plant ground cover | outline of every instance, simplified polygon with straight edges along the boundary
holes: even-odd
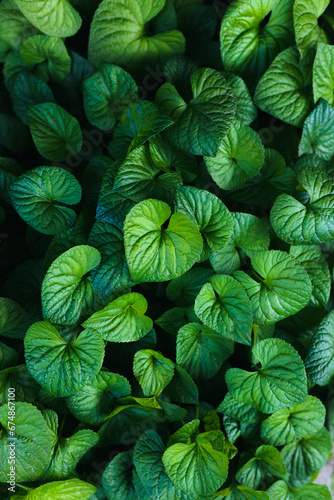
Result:
[[[334,310],[331,290],[334,253],[334,6],[327,0],[124,0],[0,0],[0,14],[0,330],[0,499],[22,500],[331,500],[329,488],[314,481],[331,454],[334,432]]]

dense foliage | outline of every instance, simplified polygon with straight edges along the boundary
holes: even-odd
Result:
[[[227,5],[219,0],[1,0],[0,5],[0,60],[3,66],[0,88],[0,267],[0,497],[5,500],[216,500],[331,500],[328,488],[313,482],[331,452],[334,433],[334,315],[331,289],[334,243],[334,8],[328,0],[233,0]],[[11,470],[11,422],[15,422],[15,492],[8,490]],[[15,389],[15,413],[9,400],[8,388]]]

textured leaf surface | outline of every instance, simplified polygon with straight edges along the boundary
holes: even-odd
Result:
[[[1,437],[0,444],[0,460],[2,464],[0,478],[2,482],[7,482],[10,471],[10,452],[14,442],[15,448],[15,469],[16,481],[24,482],[37,480],[46,470],[51,460],[53,449],[55,445],[55,436],[47,424],[40,411],[32,404],[20,402],[16,402],[15,407],[15,416],[13,421],[15,425],[15,442],[10,434],[11,421],[9,418],[9,408],[8,404],[4,404],[0,409],[0,433]]]
[[[56,81],[61,81],[71,72],[71,59],[64,43],[60,38],[54,37],[49,37],[45,35],[36,35],[33,37],[29,38],[23,42],[20,53],[22,60],[27,64],[34,66],[47,61],[49,74],[52,79]]]
[[[180,329],[177,336],[176,359],[177,364],[186,370],[190,376],[196,379],[206,380],[212,378],[218,372],[224,361],[233,354],[234,348],[234,343],[226,339],[219,333],[203,325],[196,323],[189,323]]]
[[[126,451],[118,454],[109,464],[105,470],[102,477],[102,482],[103,488],[108,500],[114,500],[118,495],[125,500],[136,500],[137,496],[135,487],[132,481],[132,470],[133,466],[132,455],[132,451]]]
[[[198,294],[203,285],[209,281],[209,279],[215,272],[211,269],[202,267],[196,267],[191,269],[178,278],[171,280],[167,287],[166,292],[167,298],[182,307],[192,306],[193,305]]]
[[[329,0],[321,0],[317,1],[313,0],[295,0],[293,8],[293,17],[296,42],[297,46],[304,58],[310,50],[315,49],[318,43],[321,42],[327,43],[327,37],[324,31],[318,26],[318,19],[324,12],[329,4]]]
[[[215,182],[223,189],[229,190],[234,189],[244,184],[247,179],[255,176],[261,169],[264,159],[264,150],[260,138],[256,132],[248,126],[238,122],[234,122],[226,136],[222,139],[217,153],[213,158],[205,157],[205,161],[209,172]]]
[[[214,195],[207,191],[190,186],[179,186],[176,193],[175,199],[176,211],[181,212],[188,216],[197,224],[202,235],[211,249],[218,249],[224,247],[231,237],[233,228],[233,220],[231,215],[226,206]]]
[[[196,299],[195,304],[195,313],[208,327],[216,331],[226,338],[232,340],[248,345],[250,344],[250,338],[252,323],[252,319],[251,304],[243,287],[233,278],[229,276],[215,275],[210,278],[210,282],[204,285]]]
[[[305,361],[305,365],[308,377],[311,381],[323,386],[329,383],[334,373],[334,345],[333,341],[334,337],[334,311],[331,311],[323,320],[320,324],[311,340],[310,347]]]
[[[304,365],[297,351],[290,345],[286,342],[280,339],[265,339],[257,344],[252,350],[254,358],[261,363],[261,368],[257,368],[256,372],[248,372],[238,368],[233,368],[228,370],[226,376],[226,380],[229,390],[234,398],[241,402],[247,403],[253,406],[263,413],[271,413],[285,407],[305,402],[307,394],[306,375]]]
[[[69,479],[64,481],[56,481],[42,485],[28,493],[27,496],[21,497],[24,500],[55,500],[60,497],[63,500],[90,500],[96,491],[96,487],[86,482],[76,479]]]
[[[11,338],[23,338],[27,330],[30,325],[30,321],[26,312],[21,306],[14,301],[10,299],[0,297],[0,335]]]
[[[74,205],[80,202],[81,196],[81,186],[72,174],[61,168],[55,167],[38,167],[20,176],[16,181],[12,183],[10,193],[13,205],[23,220],[35,229],[40,232],[53,235],[62,233],[71,227],[75,222],[77,217],[75,212],[65,205]]]
[[[307,305],[311,297],[312,289],[311,282],[305,270],[299,262],[293,257],[283,251],[273,250],[260,252],[253,256],[251,260],[252,266],[255,272],[254,276],[256,280],[244,272],[239,271],[234,274],[235,278],[244,286],[251,301],[254,319],[255,324],[265,325],[272,324],[279,320],[290,316],[296,313]]]
[[[312,475],[314,474],[322,468],[328,459],[332,448],[331,438],[329,432],[326,428],[322,428],[319,432],[312,436],[310,436],[286,445],[281,451],[281,455],[284,463],[290,476],[290,482],[292,486],[299,487],[309,481],[310,481]]]
[[[189,103],[185,102],[173,85],[166,83],[157,92],[155,102],[173,119],[174,125],[167,131],[167,136],[175,146],[189,153],[200,155],[215,156],[217,152],[221,139],[228,131],[232,123],[235,113],[235,101],[233,92],[223,76],[213,69],[205,68],[194,71],[191,76],[191,84],[193,96]]]
[[[326,160],[330,160],[334,153],[334,142],[333,138],[334,126],[334,110],[330,104],[322,100],[319,104],[310,114],[305,121],[303,127],[303,132],[299,146],[299,155],[308,154],[316,154],[317,156]]]
[[[101,370],[96,376],[89,380],[87,384],[66,399],[66,403],[72,414],[80,421],[89,424],[96,425],[100,425],[109,414],[111,413],[115,399],[131,395],[131,388],[129,383],[126,378],[121,375],[104,370]]]
[[[334,105],[334,48],[332,45],[328,45],[324,43],[318,43],[313,68],[313,89],[314,101],[317,102],[321,98],[325,99],[329,104]]]
[[[140,350],[135,354],[133,362],[133,370],[134,374],[141,386],[145,396],[151,396],[159,394],[168,384],[172,380],[174,373],[174,363],[156,351],[148,350]]]
[[[215,450],[207,439],[198,437],[193,444],[177,443],[169,447],[164,453],[162,459],[164,465],[167,473],[174,485],[179,488],[187,494],[207,495],[216,491],[223,483],[226,479],[228,471],[228,460],[226,455],[220,451]]]
[[[83,92],[84,105],[87,118],[93,125],[103,130],[111,130],[115,124],[116,120],[121,118],[122,114],[132,102],[138,100],[138,93],[136,83],[130,75],[120,67],[106,64],[96,73],[84,81]]]
[[[139,203],[130,211],[126,218],[124,226],[124,236],[126,256],[132,279],[136,282],[165,281],[178,277],[190,269],[195,262],[199,260],[202,248],[202,239],[195,223],[188,217],[180,212],[172,215],[169,207],[166,203],[150,199]],[[166,224],[168,220],[168,225],[165,230]]]
[[[65,0],[15,0],[16,4],[25,16],[37,29],[50,36],[63,37],[73,36],[81,26],[81,19],[79,15],[69,2]]]
[[[271,223],[277,235],[282,239],[290,244],[296,245],[301,244],[319,244],[333,239],[334,235],[334,220],[333,216],[334,198],[334,177],[323,168],[306,167],[299,172],[297,177],[299,182],[308,194],[303,197],[301,201],[289,195],[285,194],[280,195],[276,200],[271,210],[270,217]]]
[[[37,149],[42,156],[48,160],[61,161],[79,153],[82,145],[82,133],[78,121],[60,106],[54,103],[44,103],[31,106],[27,113],[27,119],[34,142]]]
[[[272,115],[277,118],[297,127],[302,127],[304,121],[311,111],[313,106],[313,101],[311,93],[309,89],[310,80],[308,72],[308,66],[300,62],[298,50],[294,46],[280,53],[263,76],[259,82],[254,97],[254,102],[260,109]]]
[[[101,368],[104,356],[104,344],[102,338],[95,332],[90,330],[86,330],[79,334],[75,340],[65,341],[51,324],[47,322],[38,322],[30,327],[25,337],[25,353],[27,365],[29,370],[42,387],[56,397],[62,397],[67,396],[77,391],[95,375]]]
[[[324,406],[319,399],[313,396],[308,396],[305,402],[295,406],[279,410],[262,422],[261,427],[261,438],[267,443],[276,446],[282,446],[293,441],[315,434],[323,427],[325,421],[326,411]]]
[[[148,36],[145,32],[145,26],[160,12],[164,5],[164,0],[103,0],[96,11],[91,26],[88,55],[91,63],[97,66],[104,62],[121,65],[136,70],[141,70],[148,65],[155,66],[166,61],[171,55],[184,52],[185,41],[181,32],[174,29],[161,31],[153,29],[153,36]],[[110,47],[114,48],[111,52]]]
[[[94,292],[91,281],[91,277],[86,275],[90,271],[99,265],[101,257],[99,251],[87,245],[80,245],[74,247],[60,255],[51,265],[43,280],[42,289],[42,302],[44,317],[57,324],[69,325],[77,322],[83,314],[89,314],[92,310],[92,306],[94,302]]]
[[[241,0],[236,0],[229,8],[223,18],[220,35],[221,51],[224,67],[244,77],[252,88],[276,56],[280,52],[293,43],[292,4],[290,0],[279,1],[269,0],[265,1],[257,0],[251,3]]]
[[[216,273],[223,274],[230,274],[239,269],[241,262],[244,258],[243,253],[250,258],[257,253],[268,249],[270,241],[268,230],[262,220],[253,215],[239,212],[232,212],[233,222],[233,231],[230,240],[225,247],[215,251],[210,251],[210,262]]]
[[[87,320],[83,324],[85,328],[92,329],[98,331],[105,340],[116,342],[131,342],[136,341],[143,337],[151,330],[153,323],[151,319],[145,315],[147,308],[147,302],[144,296],[138,293],[129,293],[117,298],[103,309],[95,313]]]

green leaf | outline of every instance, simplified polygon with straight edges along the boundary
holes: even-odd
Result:
[[[28,500],[56,500],[60,498],[63,500],[90,500],[92,496],[96,491],[96,487],[86,482],[74,478],[63,481],[56,481],[47,483],[32,490],[25,497],[17,496],[17,499]]]
[[[20,52],[22,59],[27,65],[35,66],[44,62],[46,60],[48,65],[47,67],[51,78],[56,81],[61,81],[71,72],[71,59],[68,53],[65,45],[61,38],[51,37],[44,35],[36,35],[29,38],[23,42]]]
[[[153,321],[145,315],[147,308],[147,302],[144,296],[138,293],[130,293],[121,296],[114,300],[102,310],[95,313],[87,320],[82,324],[86,328],[98,331],[105,340],[113,342],[130,342],[137,341],[148,333],[151,329],[153,325]]]
[[[131,404],[124,406],[119,406],[107,417],[99,430],[100,442],[102,446],[120,445],[133,446],[137,441],[139,436],[149,428],[156,428],[157,422],[161,422],[164,413],[158,409],[137,404]]]
[[[196,178],[198,170],[197,166],[197,162],[195,157],[180,150],[174,147],[159,136],[152,137],[149,142],[150,155],[155,165],[161,170],[168,172],[176,172],[180,174],[184,182],[191,182]]]
[[[277,250],[267,250],[269,251],[259,252],[251,258],[252,267],[255,272],[249,272],[254,278],[241,271],[234,272],[234,277],[244,286],[251,301],[254,319],[255,323],[261,325],[268,325],[297,313],[306,306],[311,297],[312,289],[311,282],[306,271],[303,267],[296,259],[285,252]]]
[[[32,325],[29,329],[24,340],[26,362],[29,370],[37,382],[55,397],[65,397],[77,391],[87,383],[101,368],[104,356],[104,343],[101,337],[95,332],[91,330],[86,330],[82,332],[76,337],[72,338],[68,341],[64,340],[53,326],[47,322],[39,322]]]
[[[169,447],[177,443],[183,443],[187,444],[191,443],[194,438],[199,434],[200,420],[198,419],[194,419],[184,425],[180,428],[169,438],[168,442],[167,447]]]
[[[330,435],[327,429],[323,427],[321,430],[314,435],[306,437],[300,440],[286,445],[281,451],[281,456],[288,472],[290,475],[290,484],[295,487],[299,487],[311,480],[311,476],[319,471],[325,464],[332,449],[332,443]]]
[[[11,299],[5,298],[0,298],[0,335],[11,338],[24,338],[27,330],[30,325],[30,321],[26,312],[21,306]]]
[[[286,167],[286,163],[284,157],[279,153],[273,149],[267,148],[264,152],[264,162],[260,171],[256,176],[246,181],[244,185],[231,192],[230,194],[232,198],[240,202],[263,207],[272,206],[278,195],[282,193],[294,194],[297,182],[295,172],[290,168]]]
[[[121,65],[136,71],[142,71],[146,66],[155,67],[158,63],[163,64],[171,55],[184,52],[185,41],[181,31],[173,30],[160,32],[155,29],[153,23],[150,24],[154,34],[147,33],[148,24],[164,7],[164,0],[156,0],[148,2],[144,0],[119,0],[103,0],[96,11],[91,24],[88,53],[90,62],[96,66],[103,62]],[[109,16],[112,11],[113,15]]]
[[[91,278],[87,273],[99,265],[101,257],[99,252],[94,248],[87,245],[80,245],[72,248],[62,254],[54,260],[44,278],[42,286],[42,299],[43,313],[45,318],[55,323],[65,325],[75,324],[84,315],[91,313],[94,305],[94,290],[91,282]]]
[[[261,415],[254,407],[247,403],[240,402],[237,400],[228,392],[225,397],[221,404],[217,407],[217,412],[221,413],[225,416],[227,416],[248,424],[255,424],[261,422]]]
[[[140,350],[135,354],[133,362],[133,371],[136,378],[141,386],[145,396],[153,396],[159,394],[172,380],[174,373],[174,363],[159,353],[155,351],[147,349],[148,350]]]
[[[199,260],[202,249],[202,239],[195,223],[188,217],[180,212],[172,215],[169,207],[166,203],[156,200],[149,199],[139,203],[132,208],[126,218],[124,226],[124,237],[126,257],[131,276],[134,282],[166,281],[178,277],[190,269],[195,262]]]
[[[193,96],[189,103],[185,102],[172,84],[166,83],[159,88],[155,100],[156,104],[175,122],[166,133],[166,137],[172,142],[174,146],[189,153],[200,155],[215,156],[221,140],[229,130],[235,115],[236,106],[233,92],[223,76],[219,72],[209,68],[203,68],[193,72],[191,76],[191,85]]]
[[[329,384],[334,373],[334,311],[331,311],[321,322],[313,336],[311,342],[305,361],[305,366],[308,379],[315,383],[322,386]]]
[[[263,483],[268,482],[275,478],[288,480],[288,475],[286,469],[279,452],[275,447],[267,445],[263,445],[256,449],[255,456],[239,469],[236,475],[236,479],[241,485],[256,489],[263,487]]]
[[[317,433],[323,426],[325,421],[326,411],[324,406],[319,399],[313,396],[308,396],[305,402],[295,406],[279,410],[262,422],[261,427],[261,436],[264,442],[276,446],[283,446],[291,442]]]
[[[293,489],[287,484],[281,480],[274,483],[268,490],[268,494],[270,494],[270,500],[302,500],[306,498],[310,500],[331,500],[332,496],[328,489],[328,487],[324,485],[314,484],[313,483],[305,484],[300,490]]]
[[[326,160],[330,160],[334,153],[334,143],[333,139],[334,123],[334,110],[330,104],[323,100],[319,104],[310,114],[306,119],[303,126],[303,132],[299,146],[299,155],[308,154],[316,154],[317,156]]]
[[[199,322],[198,318],[194,312],[194,307],[175,307],[170,309],[163,313],[160,317],[155,320],[155,323],[161,327],[165,331],[172,335],[177,335],[180,328],[188,324],[188,323]]]
[[[89,78],[84,81],[83,88],[83,95],[85,111],[88,120],[95,126],[103,130],[111,130],[115,124],[117,120],[121,119],[122,115],[129,105],[138,99],[138,93],[137,86],[131,75],[118,66],[104,64],[101,69]]]
[[[312,295],[310,300],[310,304],[316,307],[320,307],[325,308],[329,300],[331,285],[330,273],[327,262],[323,256],[320,249],[317,246],[303,245],[291,246],[289,253],[299,261],[307,272],[311,281],[312,287]]]
[[[330,0],[321,0],[317,2],[306,0],[295,0],[293,7],[293,18],[296,43],[299,50],[303,57],[304,57],[308,54],[310,50],[315,50],[319,42],[327,43],[327,36],[323,29],[320,28],[318,24],[318,18],[323,14],[330,2]]]
[[[230,72],[227,71],[222,74],[232,89],[234,93],[236,100],[236,113],[235,118],[246,125],[250,125],[257,117],[257,109],[253,103],[251,94],[242,78]]]
[[[12,462],[13,448],[15,451],[15,478],[17,482],[35,481],[39,479],[48,467],[52,457],[53,449],[55,445],[55,437],[39,410],[31,404],[16,401],[15,406],[15,413],[14,420],[9,419],[9,411],[12,411],[12,404],[3,404],[0,409],[0,459],[2,466],[0,473],[0,478],[1,482],[7,482]],[[13,424],[15,424],[15,441],[10,433]]]
[[[230,240],[224,248],[210,252],[210,262],[216,273],[223,274],[230,274],[239,269],[241,262],[244,258],[244,254],[248,257],[252,257],[258,252],[263,251],[268,249],[270,241],[268,229],[262,220],[253,215],[245,213],[235,212],[231,214],[233,218],[233,231]]]
[[[222,498],[226,498],[228,500],[269,500],[269,497],[267,493],[263,491],[257,491],[250,488],[234,484],[231,487],[220,491],[215,496],[216,499],[219,500]],[[284,500],[281,497],[280,500]]]
[[[49,467],[43,476],[42,481],[51,481],[65,479],[73,473],[77,464],[88,450],[90,450],[99,440],[99,436],[94,431],[87,429],[83,429],[66,438],[58,438],[57,447]]]
[[[15,395],[16,401],[22,401],[32,403],[37,400],[40,387],[39,385],[31,375],[26,366],[27,365],[17,365],[19,366],[14,366],[4,369],[0,372],[0,404],[2,405],[8,402],[8,388],[12,388],[15,389]]]
[[[258,134],[248,126],[235,120],[228,133],[221,141],[216,155],[212,158],[208,157],[204,158],[209,173],[215,182],[223,189],[229,190],[234,189],[244,184],[246,180],[255,176],[260,170],[264,161],[264,149],[262,143]]]
[[[233,228],[233,220],[231,215],[226,206],[222,203],[218,197],[208,191],[189,186],[179,186],[176,191],[175,202],[176,211],[184,213],[196,223],[204,239],[211,249],[217,250],[226,246],[232,234]]]
[[[313,68],[313,91],[314,101],[317,102],[321,98],[325,99],[330,105],[334,105],[334,48],[332,45],[328,45],[324,43],[318,43]]]
[[[95,248],[101,253],[101,262],[98,267],[91,271],[92,281],[93,285],[101,298],[108,296],[112,293],[118,293],[132,284],[127,263],[125,257],[125,253],[123,236],[123,232],[120,225],[101,221],[96,221],[89,235],[88,243]]]
[[[132,479],[133,459],[132,460],[133,452],[131,451],[125,451],[120,453],[110,462],[105,470],[104,470],[102,478],[102,485],[108,500],[113,500],[118,496],[125,500],[136,500],[137,496],[134,484]]]
[[[234,346],[233,342],[229,341],[220,334],[204,325],[196,323],[190,323],[180,328],[177,336],[176,359],[177,364],[186,370],[190,376],[196,379],[205,380],[211,379],[218,372],[222,365],[234,352]]]
[[[286,242],[293,245],[303,244],[317,244],[326,242],[332,240],[334,236],[334,220],[333,216],[334,198],[334,177],[324,168],[316,168],[307,166],[298,173],[297,177],[300,184],[307,193],[303,193],[299,200],[289,195],[285,194],[280,195],[276,200],[271,210],[270,217],[271,223],[277,235]]]
[[[29,106],[32,105],[48,102],[55,102],[55,99],[51,90],[45,82],[33,74],[27,71],[20,73],[12,80],[10,88],[10,94],[13,104],[13,109],[17,116],[26,124],[27,122],[26,117],[26,113]]]
[[[81,28],[81,19],[79,15],[67,0],[40,0],[37,2],[33,0],[15,0],[15,3],[28,20],[39,30],[49,36],[64,37],[68,37],[73,35]]]
[[[4,343],[0,341],[0,370],[3,370],[9,367],[11,367],[17,365],[19,359],[19,355],[17,351]]]
[[[3,1],[0,6],[5,7],[1,9],[0,26],[1,39],[8,46],[8,50],[12,49],[19,51],[23,41],[28,38],[34,36],[37,32],[37,30],[19,10],[14,10],[14,6],[8,6],[6,9]]]
[[[131,388],[129,383],[126,378],[121,375],[104,370],[101,370],[89,383],[73,394],[66,398],[66,405],[74,416],[82,422],[93,425],[100,425],[111,412],[114,404],[115,399],[131,395]]]
[[[257,82],[276,56],[280,52],[294,43],[292,16],[292,0],[279,1],[271,0],[266,1],[256,0],[250,4],[242,0],[236,0],[226,12],[223,18],[220,34],[220,42],[222,59],[225,68],[244,77],[252,90]]]
[[[180,489],[187,494],[208,495],[213,493],[223,484],[227,477],[228,469],[228,457],[223,453],[214,449],[209,441],[203,438],[197,437],[194,442],[190,444],[178,443],[171,445],[163,454],[162,460],[168,475],[175,487]]]
[[[125,157],[130,151],[142,145],[151,138],[168,127],[173,123],[171,119],[156,106],[152,102],[146,101],[140,101],[128,107],[126,113],[122,115],[122,120],[116,127],[113,134],[113,139],[110,143],[108,148],[111,156],[117,159]]]
[[[76,205],[81,200],[81,186],[73,175],[62,168],[56,167],[38,167],[21,175],[11,185],[10,193],[12,202],[14,207],[22,219],[33,228],[40,232],[53,235],[62,233],[74,225],[77,217],[75,212],[65,205]]]
[[[72,155],[76,155],[80,152],[83,138],[79,123],[78,121],[60,106],[54,103],[43,103],[30,106],[27,112],[27,120],[36,148],[41,155],[48,160],[59,161],[70,159]]]
[[[209,281],[209,278],[215,273],[212,269],[201,267],[196,267],[191,269],[178,278],[171,280],[167,287],[166,292],[167,298],[182,307],[185,307],[193,305],[198,294],[203,285]]]
[[[221,334],[225,338],[248,345],[251,343],[252,313],[251,308],[251,304],[243,287],[232,277],[223,275],[215,275],[210,278],[210,282],[203,286],[195,301],[195,313],[205,325]]]
[[[161,500],[189,500],[194,500],[192,494],[190,497],[174,486],[167,474],[163,463],[162,458],[166,448],[161,438],[157,432],[153,430],[149,430],[142,435],[138,440],[135,446],[133,460],[137,471],[148,498],[161,498]]]
[[[313,107],[313,101],[310,87],[309,64],[301,62],[298,51],[295,47],[290,47],[279,54],[259,82],[254,97],[254,101],[257,107],[279,119],[290,124],[298,127],[302,127],[304,121],[311,111]]]
[[[113,188],[122,196],[136,202],[142,201],[152,196],[156,198],[168,201],[168,197],[166,193],[170,192],[169,198],[173,199],[177,185],[182,183],[181,177],[176,173],[162,173],[159,169],[153,162],[147,146],[141,146],[130,152],[120,166],[115,177]]]
[[[191,377],[186,370],[179,366],[175,364],[174,374],[172,379],[169,383],[164,389],[163,394],[166,395],[169,400],[172,401],[183,404],[188,404],[199,405],[199,398],[198,389],[195,383]]]
[[[234,398],[240,402],[247,403],[253,406],[263,413],[271,413],[282,408],[304,402],[307,396],[307,389],[305,368],[299,355],[295,349],[288,343],[280,339],[266,339],[256,344],[252,351],[255,361],[261,363],[261,368],[254,367],[256,371],[250,372],[237,368],[232,368],[227,371],[226,376],[226,382],[229,390]]]

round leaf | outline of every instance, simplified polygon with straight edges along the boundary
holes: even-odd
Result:
[[[307,273],[299,262],[293,257],[283,251],[275,250],[271,250],[263,252],[259,252],[250,259],[255,273],[253,273],[256,280],[240,270],[234,274],[235,278],[244,286],[251,301],[254,319],[255,324],[268,325],[288,317],[296,313],[306,306],[311,297],[312,291],[312,286]]]
[[[150,350],[140,350],[135,354],[133,362],[133,370],[134,374],[141,386],[145,396],[153,396],[159,394],[172,380],[174,373],[174,363],[156,351]]]
[[[55,167],[38,167],[25,173],[12,183],[10,193],[12,202],[14,207],[23,220],[36,230],[45,234],[49,234],[53,235],[62,233],[68,229],[74,224],[77,217],[75,211],[63,205],[74,205],[80,202],[81,196],[81,186],[72,174],[61,168]]]
[[[126,256],[131,276],[134,282],[165,281],[178,277],[190,269],[195,262],[199,260],[202,249],[202,239],[195,223],[188,217],[180,212],[172,215],[169,206],[163,202],[150,199],[139,203],[132,208],[126,218],[124,226],[124,236]],[[166,227],[167,220],[169,225]]]
[[[228,133],[220,143],[217,154],[213,158],[205,157],[205,162],[209,172],[215,182],[223,189],[229,190],[234,189],[244,184],[246,180],[255,176],[260,170],[264,161],[264,149],[259,136],[255,131],[248,126],[238,122],[234,122]]]
[[[234,343],[226,339],[220,334],[203,325],[196,323],[190,323],[180,328],[177,336],[176,359],[177,364],[186,370],[190,376],[196,379],[206,380],[211,378],[217,373],[224,362],[233,354],[234,348]]]
[[[243,287],[233,278],[229,276],[219,275],[215,275],[210,278],[210,283],[205,284],[198,295],[195,302],[195,313],[205,325],[221,334],[224,337],[248,345],[251,343],[252,314],[251,308],[251,304]]]
[[[0,334],[6,337],[15,338],[24,338],[24,337],[29,326],[30,322],[26,312],[21,306],[14,301],[10,299],[6,298],[0,298]]]
[[[315,383],[322,386],[329,384],[334,373],[334,311],[331,311],[321,322],[312,338],[305,362],[306,369],[308,378]]]
[[[42,286],[42,304],[44,317],[57,324],[67,325],[76,324],[82,315],[91,313],[94,302],[94,291],[91,282],[91,277],[86,275],[90,271],[100,264],[100,252],[92,247],[85,245],[80,245],[72,248],[62,254],[54,260],[44,278]]]
[[[126,451],[118,454],[109,464],[103,473],[102,480],[103,489],[108,499],[109,500],[113,500],[119,496],[124,500],[136,500],[137,496],[136,490],[132,480],[132,472],[133,466],[132,455],[132,451]]]
[[[54,446],[56,441],[54,434],[47,424],[41,412],[32,404],[20,402],[15,402],[15,416],[13,422],[15,425],[15,441],[10,433],[12,425],[8,415],[11,408],[7,404],[3,404],[0,410],[0,459],[2,466],[0,473],[0,481],[7,483],[10,472],[11,460],[11,455],[13,455],[13,446],[15,450],[15,478],[17,482],[35,481],[39,479],[46,470],[51,460]]]
[[[90,330],[86,330],[79,334],[76,339],[72,339],[68,342],[63,339],[55,328],[49,322],[38,322],[31,326],[24,339],[26,361],[29,370],[33,376],[40,384],[46,390],[56,397],[62,397],[67,396],[77,391],[95,375],[101,368],[104,356],[104,343],[101,337],[95,332]]]
[[[43,157],[49,160],[56,161],[62,161],[71,158],[71,155],[78,155],[81,149],[83,139],[81,129],[78,121],[60,106],[54,103],[43,103],[30,106],[27,112],[27,120],[36,148]]]
[[[271,413],[282,408],[304,402],[307,396],[307,388],[305,368],[299,355],[295,349],[288,343],[280,339],[266,339],[257,344],[252,350],[255,360],[261,363],[261,368],[257,368],[256,372],[250,372],[237,368],[232,368],[227,371],[226,376],[226,380],[229,390],[234,398],[241,402],[247,403],[253,406],[263,413]]]

